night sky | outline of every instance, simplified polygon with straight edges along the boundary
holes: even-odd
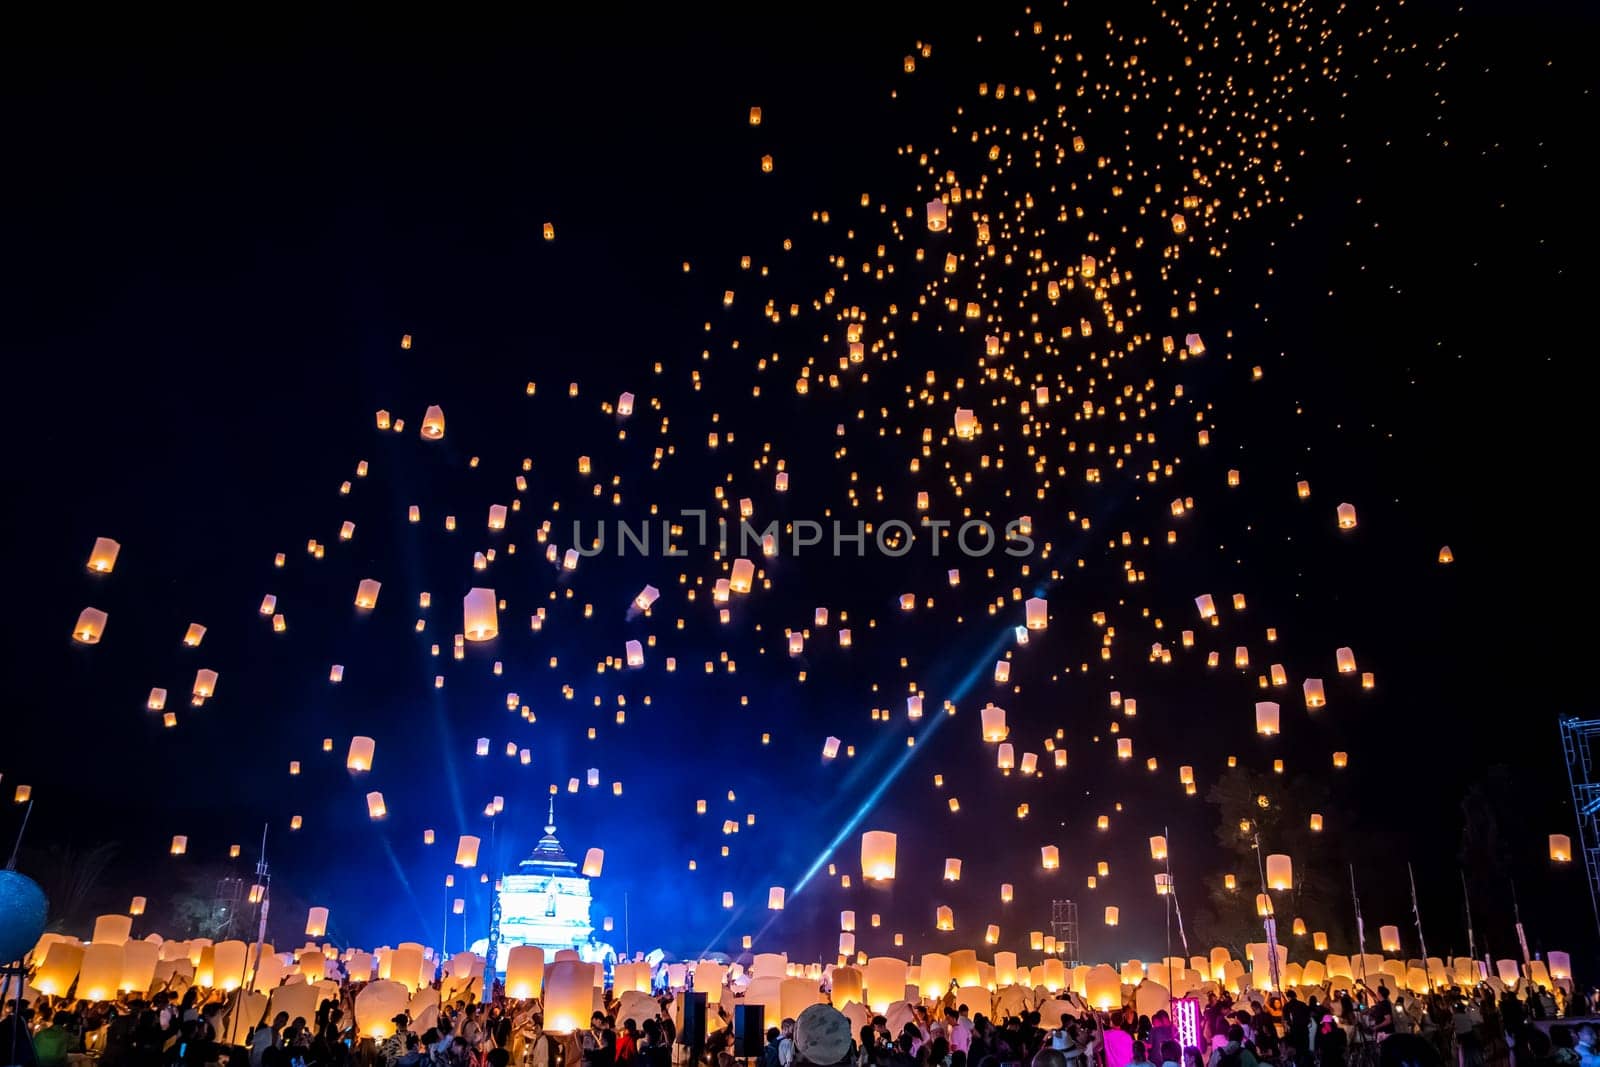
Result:
[[[1586,132],[1596,127],[1588,4],[1217,5],[1205,49],[1174,36],[1205,21],[1201,7],[893,4],[627,15],[618,9],[512,25],[373,25],[349,15],[192,46],[87,40],[60,26],[6,43],[5,337],[12,460],[6,467],[5,739],[0,744],[7,849],[30,784],[35,803],[19,868],[50,882],[53,846],[116,845],[68,931],[150,898],[151,928],[193,880],[249,871],[267,825],[280,947],[298,944],[309,903],[332,908],[330,937],[341,945],[437,939],[444,910],[465,897],[470,937],[483,937],[488,894],[475,875],[512,865],[534,846],[555,783],[557,821],[569,853],[606,849],[596,920],[614,916],[613,943],[832,958],[840,909],[884,916],[857,943],[875,955],[979,944],[985,924],[1024,951],[1056,897],[1079,902],[1085,960],[1155,959],[1167,945],[1146,839],[1166,828],[1194,952],[1206,949],[1210,893],[1225,871],[1254,893],[1254,869],[1218,843],[1219,808],[1206,800],[1228,757],[1271,777],[1284,804],[1315,793],[1329,823],[1265,849],[1301,854],[1335,951],[1355,948],[1346,864],[1354,864],[1370,938],[1378,923],[1404,926],[1414,957],[1405,861],[1414,863],[1430,955],[1465,955],[1461,873],[1470,880],[1479,955],[1515,956],[1507,872],[1535,950],[1600,948],[1580,864],[1554,868],[1549,833],[1575,833],[1556,721],[1590,712],[1592,381],[1584,315],[1594,237]],[[918,491],[934,496],[931,514],[1029,515],[1050,558],[835,557],[813,550],[764,564],[772,586],[735,599],[725,625],[710,584],[727,573],[698,546],[685,558],[586,558],[570,576],[544,561],[573,520],[756,502],[757,521],[918,519]],[[1132,440],[1114,416],[1075,424],[1091,351],[1122,345],[1105,324],[1024,360],[1019,338],[984,358],[983,327],[943,311],[941,288],[1014,287],[1040,248],[1054,279],[1078,268],[1080,253],[1135,272],[1111,301],[1153,336],[1105,380],[1097,402],[1151,380],[1158,446],[1130,453],[1125,470],[1080,442]],[[1276,76],[1333,48],[1258,39],[1274,20],[1329,17],[1340,52],[1336,77],[1293,70],[1298,108],[1252,149],[1261,178],[1217,169],[1225,217],[1203,227],[1196,211],[1171,283],[1160,277],[1185,167],[1159,134],[1170,86],[1215,70],[1268,113]],[[1104,214],[1017,239],[1017,263],[981,260],[971,213],[978,179]],[[506,599],[496,641],[451,655],[461,596],[476,584]],[[442,888],[458,837],[503,796],[492,855],[456,891]],[[889,888],[860,884],[859,831],[900,833],[898,875]],[[977,711],[992,701],[1039,776],[999,775]],[[1492,799],[1499,867],[1462,852],[1468,794]],[[1025,435],[1017,406],[1042,372],[1080,392],[1051,396],[1048,436]],[[922,213],[948,167],[969,197],[948,234],[929,233]],[[1122,115],[1098,90],[1127,79],[1129,52],[1157,83],[1156,99]],[[1017,648],[1014,590],[1049,598],[1050,628]],[[862,307],[869,355],[846,371],[842,310]],[[1036,122],[1068,147],[1059,171],[1031,169]],[[89,575],[86,558],[98,535],[121,541],[112,575]],[[1239,159],[1220,115],[1186,143]],[[86,605],[110,612],[104,641],[70,639]],[[371,774],[343,768],[351,735],[377,740]],[[1282,703],[1283,735],[1254,734],[1252,705]],[[977,406],[984,434],[965,442],[951,431],[954,408]],[[641,670],[595,664],[652,635]],[[1335,647],[1375,674],[1375,689],[1334,672]],[[1161,334],[1204,338],[1202,358],[1160,352]],[[194,670],[220,671],[217,696],[191,709]],[[1081,279],[1048,331],[1091,308]],[[523,501],[502,533],[484,528],[489,505]],[[1308,712],[1299,681],[1323,677],[1329,706]],[[178,725],[166,729],[144,699],[162,685]],[[1199,307],[1168,318],[1172,287],[1198,290]],[[442,441],[418,437],[424,408],[441,405]],[[383,581],[378,608],[352,603],[358,580]],[[1016,367],[1027,388],[979,379],[984,367]],[[662,590],[647,620],[628,603],[647,582]],[[274,593],[288,629],[278,635],[257,606]],[[1290,685],[1262,692],[1256,676],[1283,662]],[[1193,598],[1210,593],[1222,625],[1201,623]],[[382,790],[389,816],[369,821],[363,795]],[[854,758],[821,758],[825,737],[857,747]],[[926,695],[921,722],[907,722],[908,684]],[[1063,868],[1040,870],[1039,846],[1058,844]],[[935,906],[950,905],[955,933],[934,932]],[[1349,501],[1359,526],[1336,529],[1335,506]],[[381,433],[373,412],[390,410],[406,431]],[[791,657],[785,632],[809,628],[804,653]],[[861,277],[861,263],[894,262],[887,279]],[[993,662],[1010,650],[1009,685],[995,685]],[[1134,719],[1108,703],[1115,690],[1138,702]],[[782,912],[765,907],[770,886],[790,889]],[[208,627],[202,646],[180,643],[191,622]],[[1115,759],[1115,737],[1134,738],[1134,760]],[[941,880],[946,857],[963,861],[961,881]],[[1192,765],[1198,794],[1185,796],[1178,767]]]

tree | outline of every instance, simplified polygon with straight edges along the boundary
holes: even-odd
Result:
[[[1222,877],[1211,878],[1206,905],[1197,913],[1196,927],[1202,938],[1242,956],[1247,943],[1266,940],[1257,906],[1266,854],[1281,853],[1290,856],[1294,868],[1292,889],[1271,892],[1280,943],[1294,946],[1293,919],[1304,918],[1307,930],[1333,932],[1343,928],[1337,914],[1343,898],[1338,849],[1346,823],[1341,812],[1335,812],[1325,784],[1303,776],[1287,782],[1284,776],[1234,768],[1225,772],[1207,792],[1207,801],[1217,809],[1216,842],[1230,858],[1236,889],[1228,890]],[[1311,831],[1311,814],[1322,815],[1325,830]]]
[[[86,925],[92,918],[87,912],[94,910],[87,906],[116,851],[116,845],[104,843],[81,849],[75,846],[55,843],[29,855],[22,866],[41,886],[49,902],[50,916],[49,929],[53,931]]]

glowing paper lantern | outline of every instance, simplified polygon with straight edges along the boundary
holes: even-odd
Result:
[[[305,930],[306,937],[320,938],[326,935],[329,910],[325,907],[311,907],[308,912]]]
[[[1048,604],[1045,598],[1036,597],[1028,599],[1025,603],[1026,623],[1027,629],[1034,631],[1041,631],[1047,628],[1048,622]]]
[[[463,599],[464,636],[467,640],[476,642],[492,640],[498,635],[497,601],[494,589],[475,587],[470,589]]]
[[[589,848],[586,853],[581,873],[586,877],[594,878],[600,876],[603,868],[604,856],[604,850],[597,848]]]
[[[986,704],[980,712],[983,740],[987,742],[1003,742],[1008,735],[1005,709],[991,704]]]
[[[1102,1011],[1110,1010],[1121,1005],[1121,978],[1117,970],[1105,964],[1090,968],[1085,977],[1085,997],[1094,1009]],[[1060,960],[1048,961],[1060,965]]]
[[[945,861],[943,878],[947,881],[959,881],[961,873],[961,860],[957,858],[947,858]]]
[[[425,412],[419,432],[421,437],[426,440],[436,441],[443,438],[445,431],[445,418],[440,405],[430,405]]]
[[[1308,678],[1303,681],[1303,689],[1305,704],[1308,709],[1313,709],[1325,706],[1326,701],[1322,679]]]
[[[40,992],[53,996],[64,996],[78,975],[85,952],[84,946],[68,941],[52,941],[46,949],[43,960],[37,967],[32,983]]]
[[[1279,733],[1280,723],[1280,705],[1275,702],[1256,702],[1255,707],[1256,732],[1263,736],[1273,736]]]
[[[146,898],[142,896],[134,896],[131,901],[129,911],[129,916],[143,916],[146,906]]]
[[[96,644],[101,640],[108,617],[106,612],[92,607],[86,607],[80,613],[73,630],[73,638],[81,644]]]
[[[354,1002],[355,1022],[362,1035],[382,1040],[394,1034],[396,1027],[392,1020],[397,1016],[409,1012],[411,1005],[411,988],[399,980],[381,979],[365,985],[356,996]]]
[[[870,881],[882,881],[891,880],[895,877],[897,837],[893,832],[874,830],[862,833],[861,846],[861,868],[863,877]]]
[[[1354,529],[1357,525],[1356,509],[1352,504],[1342,503],[1337,506],[1337,523],[1340,530]]]
[[[187,839],[186,835],[174,835],[171,842],[169,853],[174,856],[180,856],[185,854],[187,849]]]
[[[98,573],[108,574],[113,571],[117,557],[120,551],[120,544],[111,538],[103,537],[97,537],[93,545],[87,564],[88,570]]]
[[[369,737],[357,735],[352,738],[348,752],[346,765],[348,770],[352,772],[366,772],[372,769],[375,747],[375,741]]]
[[[468,868],[475,867],[477,863],[480,840],[477,836],[463,835],[459,839],[455,862],[457,866]]]
[[[1551,861],[1559,863],[1569,863],[1572,859],[1572,849],[1570,837],[1564,834],[1550,834],[1549,839],[1549,853]]]
[[[784,906],[785,894],[784,888],[780,886],[774,886],[769,888],[768,901],[767,905],[769,910],[782,910]]]
[[[1041,858],[1042,868],[1046,870],[1054,870],[1059,868],[1059,847],[1054,845],[1041,846]]]
[[[374,609],[381,589],[381,583],[373,578],[360,580],[354,602],[359,609],[369,610]]]
[[[947,228],[947,208],[943,200],[931,200],[926,205],[926,223],[929,230],[933,232],[941,232]]]
[[[507,958],[505,985],[506,997],[515,1000],[526,1000],[539,996],[545,968],[545,953],[542,947],[531,945],[518,945],[510,948]]]
[[[953,914],[952,907],[941,905],[936,908],[936,929],[942,931],[950,931],[954,929]]]
[[[1106,926],[1117,926],[1119,923],[1119,909],[1115,906],[1106,906],[1104,914],[1104,921]]]
[[[111,1000],[116,997],[122,976],[124,961],[124,951],[121,943],[93,943],[82,949],[76,992],[79,999],[94,1002]]]
[[[366,794],[366,802],[370,819],[381,819],[386,817],[387,813],[386,806],[383,795],[380,791],[371,791]]]

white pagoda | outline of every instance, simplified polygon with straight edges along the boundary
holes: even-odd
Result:
[[[611,945],[593,939],[594,926],[589,916],[592,900],[589,878],[581,873],[578,863],[568,857],[555,833],[552,798],[544,834],[529,856],[520,862],[517,873],[502,876],[497,898],[496,957],[497,969],[503,972],[510,947],[532,945],[544,948],[548,960],[560,949],[576,950],[582,959],[592,962],[609,962],[615,956]]]

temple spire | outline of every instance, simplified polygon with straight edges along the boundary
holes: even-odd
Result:
[[[554,800],[552,795],[549,802],[549,808],[547,816],[547,822],[544,828],[547,834],[554,834],[556,827],[554,821],[553,808]]]

